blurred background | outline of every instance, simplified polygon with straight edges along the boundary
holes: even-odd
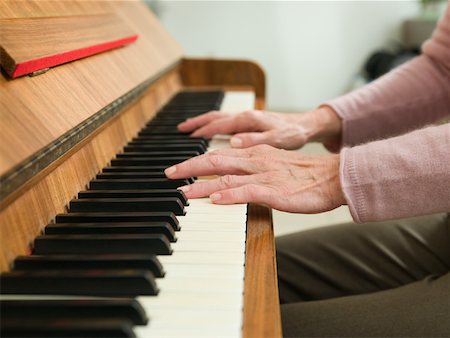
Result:
[[[267,109],[273,111],[296,112],[306,111],[362,85],[402,63],[419,53],[421,43],[430,36],[438,18],[443,12],[448,2],[444,0],[378,1],[172,1],[150,0],[146,1],[167,29],[183,47],[186,55],[194,57],[206,57],[250,59],[260,64],[266,72],[267,82]],[[275,230],[278,235],[317,226],[351,221],[347,206],[319,215],[297,215],[274,212]],[[306,153],[321,153],[325,151],[319,144],[312,144],[299,151]]]

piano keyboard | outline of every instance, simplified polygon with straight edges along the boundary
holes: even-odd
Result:
[[[24,336],[80,336],[197,337],[241,337],[244,280],[246,205],[219,206],[211,204],[209,199],[186,200],[177,187],[193,182],[193,179],[168,181],[163,174],[164,168],[190,157],[228,145],[228,141],[219,137],[212,140],[186,138],[176,130],[175,125],[186,118],[213,109],[233,112],[254,108],[254,94],[249,92],[227,92],[221,101],[222,94],[218,92],[179,93],[162,110],[124,149],[90,184],[90,189],[79,193],[78,199],[71,201],[68,213],[56,216],[56,223],[47,226],[44,235],[35,239],[33,255],[16,259],[13,272],[0,275],[2,318],[1,337],[16,334]],[[23,299],[15,303],[12,299]]]

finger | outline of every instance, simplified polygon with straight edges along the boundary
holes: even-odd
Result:
[[[185,186],[178,188],[184,192],[187,198],[199,198],[208,196],[218,191],[234,188],[252,183],[253,183],[258,179],[251,175],[240,176],[238,175],[226,175],[220,177],[216,179],[204,181],[196,182],[193,184]]]
[[[244,158],[237,160],[233,157],[218,155],[212,155],[207,154],[195,157],[170,167],[165,170],[165,173],[168,178],[174,179],[192,177],[198,176],[215,175],[235,174],[239,175],[251,173],[254,171],[254,166],[252,162]]]
[[[199,128],[207,124],[216,119],[226,116],[226,114],[222,112],[216,111],[213,111],[206,113],[193,118],[188,119],[181,123],[177,126],[180,131],[183,132],[190,132]]]
[[[233,157],[240,158],[247,158],[252,156],[252,154],[247,150],[249,149],[242,149],[224,148],[220,148],[222,149],[217,149],[213,151],[211,151],[204,155],[210,156],[214,156],[217,155]]]
[[[238,119],[234,116],[231,116],[218,119],[212,121],[196,130],[191,136],[198,137],[204,137],[211,138],[215,135],[220,134],[232,134],[239,131],[244,127],[239,123]]]
[[[276,145],[278,137],[276,131],[272,129],[272,131],[261,132],[241,133],[235,135],[231,138],[230,143],[232,147],[237,148],[245,148],[250,147],[256,145],[263,144]]]
[[[253,203],[264,204],[270,206],[274,198],[274,190],[271,188],[263,185],[251,183],[249,184],[241,185],[241,186],[218,191],[210,195],[211,201],[216,204],[228,204]]]

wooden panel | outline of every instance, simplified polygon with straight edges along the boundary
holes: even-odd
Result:
[[[47,73],[34,77],[22,77],[11,81],[0,74],[0,146],[0,176],[5,173],[100,110],[141,83],[178,62],[182,54],[181,48],[163,28],[143,3],[139,2],[117,1],[108,4],[128,26],[139,35],[139,39],[131,45],[53,68]],[[89,1],[81,6],[89,7]]]
[[[16,256],[27,254],[32,241],[42,230],[45,225],[52,221],[57,213],[65,212],[67,204],[79,191],[84,189],[86,185],[122,148],[145,124],[154,114],[181,86],[177,72],[172,71],[150,88],[142,99],[135,103],[117,117],[80,144],[33,179],[2,202],[0,216],[0,241],[1,245],[0,260],[0,271],[7,271],[11,262]]]
[[[138,36],[116,15],[112,13],[103,15],[87,16],[48,17],[7,19],[0,19],[0,63],[3,68],[13,78],[88,56],[134,42]]]
[[[265,76],[261,67],[255,63],[250,61],[236,60],[204,59],[185,58],[182,62],[181,67],[181,75],[184,86],[198,86],[217,85],[221,86],[236,85],[250,86],[254,89],[257,101],[263,103],[265,100]]]
[[[62,1],[54,0],[2,0],[0,8],[0,18],[12,18],[35,17],[46,17],[84,15],[92,15],[110,13],[114,12],[114,1],[91,0],[87,1],[73,0],[66,0]]]
[[[263,206],[250,204],[248,210],[247,232],[246,239],[246,252],[244,298],[243,338],[266,338],[282,337],[280,310],[277,279],[276,258],[271,210]]]

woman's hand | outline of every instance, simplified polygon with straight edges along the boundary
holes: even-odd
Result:
[[[237,114],[233,114],[216,111],[210,112],[188,120],[178,125],[178,129],[183,132],[190,132],[195,137],[201,136],[210,138],[217,134],[235,134],[230,141],[232,147],[237,148],[244,148],[259,144],[266,144],[283,149],[297,149],[301,147],[306,143],[310,141],[327,141],[339,139],[341,131],[341,120],[331,107],[325,106],[303,114],[287,114],[254,110]]]
[[[214,204],[228,204],[253,202],[267,205],[278,210],[301,213],[317,213],[334,209],[346,203],[340,183],[339,174],[339,155],[313,156],[307,156],[294,152],[276,149],[267,145],[260,145],[244,149],[222,149],[196,157],[166,169],[165,174],[172,179],[211,175],[226,175],[214,179],[201,181],[180,188],[188,198],[197,198],[209,196]]]

